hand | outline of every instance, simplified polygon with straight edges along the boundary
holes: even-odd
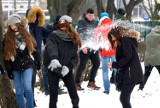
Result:
[[[109,68],[112,68],[112,62],[109,62],[108,65]]]
[[[67,66],[63,66],[62,69],[61,73],[63,76],[63,77],[69,73],[69,68]]]
[[[9,78],[9,79],[13,80],[14,76],[13,78],[13,73],[11,71],[7,71],[7,75]]]
[[[49,64],[48,69],[50,69],[52,72],[55,68],[59,67],[63,67],[62,66],[57,59],[53,59],[55,60],[51,60],[50,65]]]
[[[86,54],[88,53],[88,49],[87,48],[83,48],[82,51],[85,55]]]

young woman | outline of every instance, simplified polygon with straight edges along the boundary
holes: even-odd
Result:
[[[120,71],[118,72],[122,72],[122,87],[120,88],[121,92],[120,96],[120,100],[122,104],[123,108],[131,108],[131,105],[130,100],[131,94],[136,84],[138,84],[142,82],[142,68],[139,59],[137,51],[137,45],[138,47],[137,39],[139,39],[140,33],[134,30],[128,29],[127,28],[118,26],[119,27],[112,28],[108,35],[109,41],[110,41],[113,48],[114,49],[116,49],[116,62],[111,62],[107,65],[111,68],[118,68],[116,69]]]
[[[60,77],[62,79],[65,84],[66,88],[67,87],[71,100],[73,107],[74,108],[79,108],[79,97],[76,90],[74,78],[73,73],[72,71],[74,66],[76,65],[78,61],[78,57],[77,53],[78,49],[78,46],[81,47],[81,41],[78,35],[75,31],[71,26],[72,18],[66,15],[65,15],[61,17],[59,21],[58,26],[61,29],[58,29],[52,32],[47,39],[46,43],[45,52],[45,61],[47,61],[48,67],[48,76],[50,95],[50,99],[49,108],[57,108],[57,107],[58,89]]]
[[[36,44],[35,40],[34,39],[27,30],[26,27],[26,26],[22,21],[21,16],[20,16],[16,14],[12,14],[7,21],[8,26],[7,31],[5,35],[5,43],[4,41],[5,47],[4,45],[5,66],[8,73],[8,77],[11,79],[13,79],[15,90],[16,97],[19,108],[23,108],[25,107],[24,94],[25,94],[27,108],[34,108],[33,101],[33,92],[31,84],[32,80],[33,70],[34,64],[39,65],[39,54],[37,53],[35,48]]]

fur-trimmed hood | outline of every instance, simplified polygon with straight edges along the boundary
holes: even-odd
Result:
[[[140,38],[140,32],[137,31],[132,29],[129,29],[128,34],[129,37],[134,38],[137,40],[141,39]]]
[[[43,26],[45,23],[45,16],[44,12],[42,8],[38,6],[35,6],[31,8],[27,14],[27,18],[29,23],[31,23],[33,18],[34,18],[36,15],[38,19],[37,23],[38,21],[38,26]]]
[[[122,33],[122,36],[134,38],[137,40],[141,39],[140,38],[140,32],[137,31],[133,29],[127,29],[129,30],[124,30],[120,33]]]

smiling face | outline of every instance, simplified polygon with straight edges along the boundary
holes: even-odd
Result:
[[[13,31],[17,32],[18,31],[18,27],[17,24],[14,24],[10,25],[10,27]]]

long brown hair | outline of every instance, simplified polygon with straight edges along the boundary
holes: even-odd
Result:
[[[116,49],[114,45],[114,44],[116,40],[119,44],[119,40],[124,36],[127,35],[127,34],[129,30],[128,28],[122,26],[119,26],[112,28],[109,33],[108,35],[108,39],[111,44],[112,48],[112,49]],[[113,39],[114,36],[115,39]]]
[[[68,36],[72,38],[74,42],[78,44],[80,48],[82,46],[81,39],[79,35],[72,26],[71,23],[70,23],[66,21],[64,21],[66,22],[62,24],[58,24],[59,27],[66,27],[66,30],[64,30],[68,35]]]
[[[16,51],[16,38],[15,31],[14,31],[9,27],[11,26],[8,26],[7,31],[5,35],[5,43],[4,52],[5,58],[6,60],[10,60],[10,59],[12,55],[15,56],[16,56],[17,52]],[[18,30],[18,31],[22,36],[24,39],[25,40],[28,51],[32,52],[36,51],[35,46],[36,46],[36,42],[35,40],[27,30],[24,24],[20,23],[17,24]]]

